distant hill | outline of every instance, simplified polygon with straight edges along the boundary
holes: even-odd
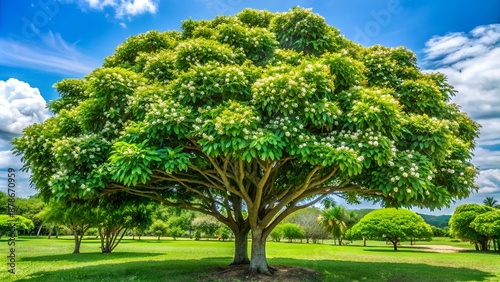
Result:
[[[441,228],[446,227],[448,226],[448,222],[451,217],[451,215],[442,215],[438,216],[422,214],[416,213],[419,214],[424,220],[424,221],[430,225]],[[352,211],[356,212],[358,215],[358,219],[360,219],[370,212],[376,209],[357,209]]]
[[[419,214],[424,220],[424,221],[430,225],[441,228],[443,227],[447,227],[448,225],[449,220],[451,217],[451,215],[443,215],[437,216],[431,215]]]

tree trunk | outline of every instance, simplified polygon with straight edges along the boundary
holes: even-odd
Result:
[[[483,239],[481,242],[481,249],[485,251],[489,250],[488,249],[488,241],[487,239]]]
[[[73,230],[74,235],[75,245],[73,253],[75,254],[80,253],[80,249],[81,241],[80,242],[78,234],[76,230]]]
[[[241,230],[243,231],[234,232],[235,234],[235,252],[233,262],[230,264],[232,265],[250,264],[250,261],[248,257],[248,238],[247,240],[248,232],[250,230]]]
[[[53,226],[51,226],[49,230],[48,239],[50,239],[52,234]]]
[[[363,237],[363,246],[367,247],[366,246],[366,239],[367,238]]]
[[[266,237],[263,236],[263,230],[259,228],[254,228],[252,231],[252,243],[251,258],[249,270],[249,274],[254,274],[259,273],[268,275],[272,274],[267,263],[266,254]]]
[[[392,241],[394,248],[394,250],[397,251],[397,243],[399,242],[395,241],[393,243]]]
[[[59,231],[59,226],[56,226],[55,229],[56,235],[56,239],[58,239]]]
[[[42,223],[39,228],[37,232],[36,238],[38,238],[42,229],[43,225],[43,223]]]

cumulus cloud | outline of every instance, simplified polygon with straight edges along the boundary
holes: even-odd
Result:
[[[491,169],[489,170],[483,171],[478,175],[476,179],[476,183],[481,187],[478,191],[479,194],[495,193],[497,197],[500,196],[500,169]]]
[[[36,191],[30,187],[29,180],[29,173],[20,171],[23,165],[19,157],[13,155],[10,142],[12,138],[20,136],[21,132],[25,127],[34,123],[39,123],[44,121],[51,116],[46,107],[46,103],[37,88],[33,88],[27,83],[18,80],[13,77],[5,81],[0,80],[0,172],[1,170],[0,181],[6,183],[6,172],[10,167],[16,171],[16,195],[20,197],[25,197],[34,194]]]
[[[148,13],[155,14],[158,8],[158,3],[154,0],[81,0],[80,5],[85,8],[89,8],[95,10],[102,11],[107,8],[112,8],[115,12],[115,18],[131,17],[139,15]]]
[[[446,35],[433,37],[426,44],[424,62],[426,68],[446,74],[450,83],[460,92],[452,101],[458,104],[475,120],[482,121],[500,117],[500,78],[500,33],[500,23],[477,27],[468,33],[453,33]]]
[[[11,78],[6,81],[0,81],[0,131],[9,133],[20,134],[25,127],[33,123],[40,123],[50,117],[50,113],[46,107],[46,103],[44,99],[37,88],[33,88],[28,84],[13,78]]]
[[[500,24],[490,24],[492,25],[479,26],[467,33],[452,33],[441,36],[436,36],[427,41],[424,51],[424,66],[430,71],[437,71],[446,74],[450,82],[458,92],[452,101],[461,106],[463,111],[467,112],[469,116],[481,124],[482,128],[472,162],[481,168],[475,182],[480,186],[479,190],[466,200],[460,201],[460,203],[473,202],[481,203],[485,197],[500,198],[500,66]]]
[[[475,153],[474,163],[484,169],[498,168],[500,164],[500,94],[500,59],[500,23],[476,27],[468,33],[453,33],[442,36],[435,36],[428,41],[424,50],[424,65],[432,71],[438,71],[447,75],[449,81],[459,93],[451,101],[460,105],[463,111],[467,112],[469,116],[481,124],[481,135],[478,141],[478,147]]]

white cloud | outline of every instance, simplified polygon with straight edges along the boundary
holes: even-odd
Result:
[[[484,194],[495,193],[496,197],[500,196],[500,169],[489,169],[491,170],[481,171],[479,174],[476,178],[476,183],[481,187],[478,191],[479,194]]]
[[[6,183],[6,172],[9,168],[13,168],[16,172],[16,196],[21,197],[26,197],[37,192],[29,186],[29,173],[19,171],[23,165],[19,157],[14,155],[11,150],[12,146],[10,143],[11,139],[20,135],[23,129],[27,126],[34,123],[41,123],[51,116],[46,107],[46,103],[37,88],[33,88],[27,83],[18,80],[12,77],[6,81],[0,80],[0,172],[0,182]]]
[[[500,66],[500,23],[476,27],[468,33],[452,33],[441,36],[435,36],[427,41],[424,51],[423,67],[428,69],[424,72],[433,72],[437,71],[445,74],[448,78],[448,82],[453,85],[458,92],[451,102],[460,105],[462,110],[482,126],[472,162],[481,168],[475,182],[479,187],[478,191],[470,195],[467,199],[459,200],[449,208],[445,208],[438,213],[452,214],[456,206],[467,203],[481,203],[487,197],[500,198]]]
[[[69,44],[63,39],[59,33],[54,33],[50,31],[46,34],[42,34],[37,31],[39,36],[42,40],[42,44],[37,44],[37,47],[30,44],[20,42],[13,39],[6,39],[0,38],[0,64],[4,65],[41,70],[54,73],[68,75],[68,73],[80,75],[87,74],[100,65],[101,63],[94,59],[79,52],[76,48],[75,44]]]
[[[500,168],[500,55],[500,24],[491,24],[493,25],[478,26],[468,33],[453,33],[442,36],[435,36],[426,43],[424,63],[431,71],[438,71],[447,75],[449,83],[453,85],[458,92],[451,101],[460,105],[465,112],[482,126],[473,163],[482,169],[481,174],[491,170]],[[481,186],[484,192],[500,187],[499,182],[495,188]],[[487,182],[481,181],[477,183],[482,185]]]
[[[106,8],[110,8],[115,10],[115,18],[131,17],[139,15],[148,13],[155,14],[158,8],[158,3],[154,0],[82,0],[79,4],[83,7],[101,11]]]
[[[0,131],[17,134],[21,134],[22,130],[27,126],[34,123],[40,123],[50,117],[50,113],[46,107],[46,103],[44,99],[37,88],[33,88],[28,84],[13,78],[11,78],[6,81],[0,81]]]

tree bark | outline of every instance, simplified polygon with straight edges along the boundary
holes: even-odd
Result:
[[[394,248],[394,250],[397,251],[397,243],[399,242],[395,241],[393,243],[392,241]]]
[[[263,230],[259,228],[254,228],[252,231],[252,243],[251,258],[249,270],[249,274],[254,274],[259,273],[268,275],[272,275],[272,274],[267,263],[266,252],[266,237],[263,236]]]
[[[235,232],[235,252],[233,262],[230,264],[233,265],[249,264],[250,262],[248,255],[248,240],[247,238],[249,229],[245,229],[243,230],[239,230]]]
[[[37,232],[36,238],[38,238],[42,229],[43,225],[43,223],[42,223],[39,228]]]
[[[485,251],[489,250],[488,249],[488,241],[487,239],[483,239],[481,242],[481,249]]]
[[[363,237],[363,246],[367,247],[366,246],[366,239],[367,238]]]
[[[73,230],[74,237],[75,243],[75,245],[73,253],[75,254],[80,253],[81,240],[79,238],[78,234],[76,230]]]

